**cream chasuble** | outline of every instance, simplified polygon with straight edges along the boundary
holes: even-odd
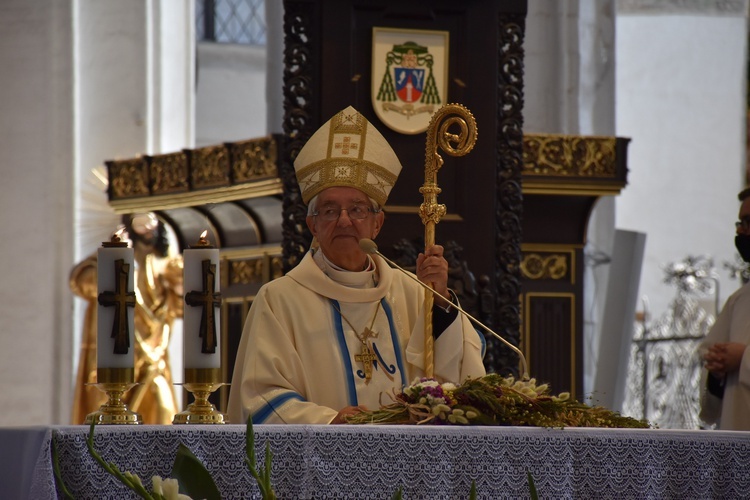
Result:
[[[424,318],[422,313],[423,289],[399,271],[393,270],[380,257],[372,256],[376,269],[360,272],[338,271],[309,252],[300,264],[288,274],[265,285],[254,300],[246,321],[238,351],[229,400],[228,416],[231,423],[244,423],[250,413],[255,423],[329,423],[343,407],[358,405],[374,410],[392,401],[387,396],[422,375]],[[484,339],[463,316],[459,315],[435,342],[435,375],[439,380],[459,383],[468,377],[478,377],[485,373],[482,361],[485,346]],[[361,338],[367,327],[374,333],[366,340],[375,361],[363,360],[363,343]],[[366,363],[372,363],[369,383]]]
[[[737,430],[746,431],[750,430],[750,349],[746,348],[743,355],[738,371],[727,375],[723,398],[719,399],[707,392],[705,380],[701,383],[701,419],[708,424],[718,424],[719,430]],[[750,284],[746,284],[729,297],[711,329],[700,345],[700,349],[706,349],[714,343],[737,342],[750,345]],[[706,372],[704,367],[704,377]]]

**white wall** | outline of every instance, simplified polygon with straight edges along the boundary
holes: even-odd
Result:
[[[3,402],[0,425],[64,423],[72,393],[68,384],[57,384],[59,380],[68,381],[71,368],[71,343],[70,308],[73,301],[66,282],[73,251],[72,214],[73,111],[71,3],[51,0],[6,0],[0,3],[0,139],[0,229],[0,321],[0,398]]]
[[[248,46],[228,44],[200,43],[197,49],[198,62],[196,108],[196,146],[218,144],[224,142],[250,139],[265,136],[267,131],[266,109],[266,46]]]
[[[630,11],[617,16],[617,135],[633,138],[629,148],[629,184],[616,201],[617,228],[646,232],[647,240],[639,294],[648,298],[652,315],[662,315],[675,292],[674,287],[663,283],[663,269],[668,263],[682,260],[688,255],[706,254],[712,256],[720,274],[722,302],[740,284],[728,278],[721,262],[734,259],[734,226],[739,206],[736,196],[744,184],[745,150],[745,91],[747,64],[746,44],[748,35],[744,12],[720,15],[713,12],[676,11]]]
[[[73,326],[75,301],[67,280],[73,265],[109,237],[112,214],[107,212],[101,184],[93,182],[92,170],[107,160],[192,146],[193,55],[189,36],[174,37],[166,26],[181,25],[180,32],[192,33],[192,0],[75,0],[63,2],[50,0],[5,0],[0,3],[0,181],[0,277],[0,380],[0,397],[4,403],[0,425],[69,424],[75,356],[79,348],[80,325]]]
[[[529,0],[524,43],[524,132],[531,133],[579,134],[578,100],[579,72],[580,63],[578,33],[578,1],[551,2],[547,0]]]

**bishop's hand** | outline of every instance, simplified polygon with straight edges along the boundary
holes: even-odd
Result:
[[[443,308],[449,307],[451,298],[448,289],[448,263],[444,256],[444,248],[440,245],[433,245],[418,255],[416,265],[416,274],[420,281],[427,283],[443,297],[435,297],[435,304]]]
[[[334,419],[329,424],[346,424],[347,422],[346,418],[349,416],[355,415],[364,411],[367,411],[367,408],[360,406],[347,406],[340,410]]]

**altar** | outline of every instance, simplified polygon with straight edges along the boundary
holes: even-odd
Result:
[[[467,499],[474,480],[479,498],[529,498],[527,472],[532,475],[540,498],[595,498],[642,499],[743,498],[750,492],[750,432],[715,431],[569,428],[414,426],[357,426],[261,425],[255,427],[257,461],[262,464],[266,442],[273,453],[272,482],[279,498],[347,498],[378,499],[389,498],[401,487],[404,499]],[[95,431],[95,447],[105,460],[139,476],[149,488],[151,475],[169,476],[179,443],[183,443],[204,463],[225,498],[262,498],[245,464],[245,425],[195,426],[98,426]],[[70,491],[79,499],[136,498],[96,463],[89,455],[86,445],[87,426],[60,426],[45,428],[0,429],[4,444],[14,444],[3,455],[0,498],[15,490],[24,497],[15,485],[28,484],[27,498],[56,498],[51,450],[53,439],[57,448],[62,479]]]

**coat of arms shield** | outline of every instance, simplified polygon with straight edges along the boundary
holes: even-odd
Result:
[[[450,32],[444,31],[407,30],[373,27],[372,75],[371,94],[374,109],[380,120],[391,129],[404,134],[416,134],[425,131],[433,114],[446,102],[447,96],[448,46]]]

